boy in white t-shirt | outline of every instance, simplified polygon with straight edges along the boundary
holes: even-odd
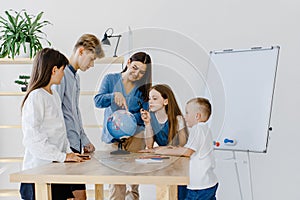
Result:
[[[213,153],[213,143],[211,131],[205,122],[208,120],[211,114],[211,104],[207,99],[198,97],[193,99],[189,100],[186,105],[186,109],[185,120],[190,132],[187,144],[183,147],[166,146],[162,147],[157,147],[154,152],[158,154],[177,155],[190,157],[190,174],[189,172],[190,182],[187,188],[187,194],[184,200],[215,200],[215,197],[218,185],[218,181],[216,176],[213,170],[215,166],[215,161]]]

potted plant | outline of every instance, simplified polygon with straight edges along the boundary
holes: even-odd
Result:
[[[29,57],[33,58],[37,52],[43,48],[42,45],[41,40],[45,40],[50,47],[51,44],[46,38],[47,35],[42,31],[42,28],[52,23],[48,21],[42,20],[43,11],[36,16],[29,14],[23,9],[18,12],[13,10],[5,11],[6,18],[0,16],[0,43],[1,41],[0,50],[0,58],[8,57],[14,59],[16,55],[19,55],[21,48],[26,52],[29,52]],[[28,43],[28,47],[26,47],[26,43]]]
[[[21,87],[21,89],[24,93],[25,91],[26,93],[29,82],[28,79],[30,79],[30,76],[24,75],[20,75],[19,78],[20,79],[22,80],[15,80],[15,84],[16,83],[20,85],[23,85],[23,87]],[[22,81],[23,80],[25,81]]]

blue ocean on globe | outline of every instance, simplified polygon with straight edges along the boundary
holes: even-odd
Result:
[[[124,137],[128,137],[134,135],[135,132],[137,127],[137,123],[135,118],[133,114],[125,110],[117,110],[108,117],[107,122],[107,128],[110,134],[116,139],[121,139]]]

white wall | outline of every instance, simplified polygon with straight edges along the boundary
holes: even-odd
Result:
[[[142,1],[138,0],[126,1],[119,0],[113,1],[98,1],[94,0],[78,1],[60,1],[56,0],[48,1],[26,0],[5,1],[1,0],[0,12],[1,16],[6,9],[12,8],[18,10],[25,8],[32,13],[44,11],[44,18],[50,20],[54,25],[45,29],[53,46],[67,55],[69,55],[76,40],[82,33],[89,32],[102,36],[104,31],[109,27],[113,27],[116,33],[126,32],[129,25],[133,29],[149,27],[157,27],[176,31],[192,39],[205,49],[205,53],[215,49],[236,48],[246,48],[254,46],[261,46],[280,45],[281,47],[272,119],[271,123],[273,128],[270,138],[267,154],[250,154],[252,171],[254,199],[259,200],[272,199],[276,200],[287,199],[300,199],[300,191],[298,187],[300,183],[300,161],[296,154],[300,136],[297,123],[300,118],[299,110],[300,94],[300,85],[298,77],[300,73],[298,54],[300,47],[300,32],[298,20],[300,16],[300,2],[296,0],[257,0],[245,1],[237,0],[169,1]],[[231,200],[240,199],[234,165],[231,161],[224,161],[224,159],[232,156],[230,152],[218,154],[218,167],[217,171],[221,182],[218,196],[220,200]],[[244,161],[247,157],[243,153],[237,154],[244,199],[250,199],[247,165]],[[5,122],[6,116],[0,116],[0,125]],[[7,109],[1,105],[1,111]],[[5,134],[5,130],[0,129],[1,133]],[[4,141],[0,140],[1,147]]]

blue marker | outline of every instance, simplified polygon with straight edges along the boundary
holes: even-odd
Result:
[[[236,140],[232,139],[225,138],[224,140],[224,144],[227,145],[228,145],[232,146],[236,144]]]
[[[169,159],[169,157],[154,157],[150,159],[155,160]]]

